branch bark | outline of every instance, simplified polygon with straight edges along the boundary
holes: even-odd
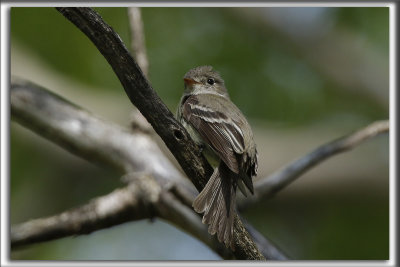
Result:
[[[159,97],[146,79],[135,61],[129,53],[119,37],[110,26],[103,21],[100,15],[90,8],[56,8],[61,13],[84,33],[95,45],[107,60],[113,69],[119,79],[132,103],[136,106],[150,123],[177,160],[186,174],[200,192],[204,187],[212,173],[212,168],[201,154],[199,149],[179,122],[175,119],[173,115]],[[234,254],[237,259],[258,260],[266,260],[244,227],[238,216],[236,216],[235,221],[234,234],[235,250]]]
[[[126,187],[118,189],[107,195],[94,199],[87,204],[77,208],[69,210],[57,215],[45,218],[36,219],[11,227],[11,248],[14,248],[39,242],[51,240],[68,236],[77,235],[88,234],[95,231],[134,220],[154,217],[154,213],[152,205],[152,199],[159,197],[155,186],[142,186],[137,183],[132,183]],[[141,183],[150,183],[151,179],[142,179]]]
[[[141,133],[131,133],[117,125],[110,124],[94,117],[89,113],[39,88],[23,83],[13,81],[12,86],[11,103],[13,119],[17,119],[21,123],[77,155],[99,163],[105,163],[123,172],[139,172],[150,173],[157,181],[162,189],[157,194],[158,202],[143,198],[145,203],[140,203],[141,213],[132,213],[133,209],[138,209],[136,195],[129,195],[137,184],[118,189],[109,195],[94,200],[83,206],[49,218],[40,219],[16,226],[12,231],[12,242],[13,246],[43,241],[75,234],[83,234],[130,220],[158,216],[172,222],[200,239],[225,258],[233,256],[224,247],[208,235],[206,228],[201,222],[199,218],[188,205],[193,189],[173,166],[149,137]],[[100,16],[89,8],[58,8],[61,13],[77,25],[96,45],[112,66],[130,99],[141,111],[170,149],[198,190],[204,186],[212,169],[199,153],[198,149],[185,130],[175,119],[153,90],[115,32],[101,20]],[[255,183],[256,196],[248,200],[252,203],[279,191],[310,168],[331,156],[350,149],[363,141],[389,129],[389,122],[385,121],[374,124],[361,131],[323,146],[272,175],[267,179]],[[236,246],[235,257],[239,259],[264,259],[254,242],[258,244],[265,257],[273,259],[284,259],[285,257],[272,243],[265,239],[250,226],[253,241],[239,217],[235,217],[235,235]],[[109,215],[101,217],[98,213],[100,203],[111,203],[115,196],[119,196],[126,207],[117,206],[107,210]],[[176,192],[164,189],[171,183],[178,186]]]
[[[108,195],[96,198],[92,200],[87,204],[80,207],[68,210],[58,215],[33,220],[11,227],[11,247],[16,248],[32,244],[56,239],[68,236],[88,234],[98,230],[110,227],[131,221],[149,218],[159,217],[167,220],[202,241],[212,249],[218,253],[223,259],[232,259],[233,254],[215,239],[208,235],[207,228],[201,221],[200,217],[174,197],[166,186],[162,186],[152,176],[145,174],[138,175],[134,174],[129,176],[129,183],[126,187],[117,189]]]
[[[196,237],[212,249],[217,253],[224,259],[234,259],[234,256],[231,251],[218,241],[216,237],[209,235],[207,226],[202,223],[201,219],[198,215],[194,213],[192,208],[187,206],[178,199],[175,195],[170,192],[163,191],[160,196],[160,200],[155,208],[159,217],[163,218]],[[264,239],[259,243],[264,245],[265,243],[270,241]],[[273,248],[267,248],[270,249],[275,249]]]
[[[24,81],[13,79],[11,85],[11,108],[12,118],[32,130],[76,154],[90,161],[95,161],[101,165],[106,164],[124,173],[134,170],[133,177],[146,173],[156,178],[157,184],[152,183],[154,188],[163,188],[154,191],[160,192],[160,197],[151,197],[160,201],[149,201],[147,197],[152,194],[147,194],[134,195],[135,188],[130,185],[126,188],[116,190],[107,196],[96,199],[83,206],[52,217],[34,220],[12,227],[11,244],[13,248],[72,235],[88,233],[128,221],[155,216],[163,218],[196,237],[226,259],[231,259],[232,254],[214,238],[209,237],[205,226],[190,207],[195,195],[194,189],[174,168],[163,155],[152,139],[141,133],[130,133],[119,126],[94,117],[86,111],[45,90]],[[377,135],[388,131],[389,127],[388,120],[374,123],[354,133],[322,146],[298,161],[312,163],[316,165],[328,157],[352,148],[364,141]],[[288,184],[312,166],[305,164],[296,164],[297,160],[273,177],[281,177],[270,187],[266,187],[267,193],[263,195],[256,191],[258,201],[274,192],[273,188],[282,188]],[[250,224],[246,223],[247,228],[265,257],[275,260],[283,260],[287,258],[274,244],[256,231]],[[124,178],[125,182],[131,182],[132,178]],[[170,177],[170,173],[176,173],[177,177]],[[113,206],[117,203],[125,203],[120,205]],[[124,176],[132,177],[132,173]],[[109,207],[106,212],[103,207]]]
[[[69,236],[89,234],[95,231],[128,222],[147,218],[151,219],[157,216],[164,219],[196,237],[207,245],[225,259],[232,259],[234,255],[216,239],[208,235],[207,228],[201,221],[201,218],[190,209],[178,201],[169,191],[162,187],[151,177],[147,175],[137,176],[126,187],[118,189],[107,195],[93,199],[87,204],[80,207],[69,210],[57,215],[44,218],[36,219],[11,227],[11,246],[13,249],[32,244],[56,239]]]
[[[328,158],[340,153],[350,150],[363,142],[379,134],[389,132],[389,123],[388,119],[383,121],[377,121],[372,123],[366,127],[346,136],[340,138],[319,147],[310,153],[294,161],[276,172],[265,178],[255,182],[255,195],[251,198],[247,199],[242,202],[242,207],[261,201],[263,198],[270,197],[284,188],[307,171]]]
[[[130,183],[136,180],[131,178],[145,174],[154,178],[157,183],[153,185],[162,189],[158,202],[148,202],[145,195],[127,196],[134,191],[135,187],[130,187],[117,190],[107,196],[96,199],[81,207],[66,212],[62,214],[27,222],[13,227],[11,238],[12,247],[16,248],[21,246],[55,239],[67,236],[88,233],[132,220],[157,216],[166,220],[196,237],[218,253],[224,258],[231,259],[232,255],[226,248],[208,234],[206,226],[201,223],[201,218],[191,209],[191,204],[196,192],[192,184],[183,177],[162,153],[153,139],[139,131],[131,132],[115,124],[101,120],[88,112],[44,89],[25,81],[13,78],[11,84],[11,111],[12,119],[76,155],[103,166],[106,165],[127,174],[123,177],[124,182]],[[110,207],[106,216],[104,210],[101,217],[97,215],[97,206]],[[125,203],[125,207],[117,206],[113,209],[115,202]],[[258,241],[260,245],[270,242],[266,239],[262,242]],[[127,216],[132,211],[136,217]],[[130,197],[133,204],[125,201]],[[143,207],[147,211],[140,211]]]
[[[108,25],[104,22],[99,14],[90,8],[55,8],[61,13],[85,34],[95,45],[108,62],[115,72],[132,104],[136,106],[150,123],[157,133],[163,140],[172,153],[177,159],[185,172],[199,191],[205,186],[213,170],[204,157],[200,156],[200,150],[192,140],[187,132],[180,123],[176,120],[171,112],[162,101],[144,76],[141,70],[122,42],[118,34]]]
[[[11,84],[11,118],[24,126],[36,132],[40,135],[57,144],[76,155],[103,166],[107,166],[117,170],[122,174],[134,172],[149,172],[155,177],[166,181],[173,180],[185,181],[186,180],[162,152],[152,139],[140,132],[131,132],[116,124],[108,122],[94,116],[88,112],[43,88],[13,77]]]
[[[242,217],[242,220],[251,235],[255,241],[259,246],[263,254],[266,258],[277,260],[289,260],[289,258],[277,248],[278,247],[269,240],[265,239],[261,233],[259,232],[250,224],[244,219]]]

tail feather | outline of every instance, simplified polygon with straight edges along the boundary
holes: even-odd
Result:
[[[232,179],[229,175],[229,169],[222,162],[214,171],[204,189],[202,190],[193,203],[193,206],[196,212],[200,213],[204,213],[202,221],[204,223],[209,224],[208,232],[213,235],[216,234],[219,241],[234,250],[233,235],[233,225],[235,214],[235,205],[236,189],[233,185]]]
[[[225,215],[223,205],[220,204],[224,201],[220,198],[222,194],[219,194],[217,199],[214,203],[216,206],[211,215],[211,211],[208,215],[204,214],[205,217],[210,217],[209,227],[208,229],[209,233],[213,235],[217,232],[218,239],[221,240],[220,235],[221,230],[219,226],[224,225],[221,221]]]
[[[237,181],[237,185],[240,190],[245,197],[247,197],[247,193],[245,187],[245,186],[242,179],[238,179]]]
[[[217,195],[217,190],[214,191],[213,188],[217,188],[220,187],[221,181],[221,179],[219,179],[219,173],[216,169],[210,178],[208,182],[204,188],[196,198],[193,203],[193,207],[196,212],[201,213],[206,212],[207,214],[210,207],[210,204],[214,202],[214,200]]]
[[[242,176],[241,174],[241,179],[244,183],[251,193],[253,196],[254,192],[254,189],[252,180],[251,176],[249,177],[248,175],[244,174]]]
[[[223,238],[225,239],[223,240],[233,240],[229,243],[226,243],[227,246],[230,246],[234,251],[233,236],[233,227],[235,215],[235,207],[236,193],[236,189],[233,187],[231,187],[232,192],[231,199],[230,210],[228,210],[230,216],[227,220],[225,233]]]

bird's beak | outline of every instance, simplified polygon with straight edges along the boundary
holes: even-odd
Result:
[[[192,86],[194,84],[198,84],[200,83],[192,79],[188,78],[184,78],[184,83],[189,86]]]

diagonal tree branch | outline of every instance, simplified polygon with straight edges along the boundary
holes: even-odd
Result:
[[[21,123],[29,127],[74,153],[90,160],[105,163],[124,172],[136,171],[143,172],[150,171],[164,187],[169,180],[174,182],[173,192],[161,190],[157,198],[164,200],[156,202],[144,199],[144,203],[148,203],[141,214],[134,214],[146,218],[156,215],[174,223],[200,239],[225,258],[231,257],[227,250],[207,234],[206,228],[202,225],[198,216],[188,207],[193,191],[176,169],[165,158],[154,143],[145,135],[136,133],[134,138],[125,130],[116,125],[111,125],[93,117],[85,111],[75,107],[54,95],[49,95],[53,98],[49,103],[46,92],[40,89],[33,89],[33,98],[29,91],[23,90],[26,84],[14,82],[12,86],[12,115]],[[120,195],[122,199],[128,199],[127,192],[133,188],[129,185],[125,188],[116,190],[109,195],[94,200],[88,204],[73,210],[73,214],[56,215],[46,222],[41,219],[35,220],[36,229],[43,234],[26,230],[32,228],[32,221],[13,228],[12,237],[13,246],[57,238],[66,235],[87,233],[141,217],[127,217],[123,215],[126,211],[120,207],[109,211],[110,218],[100,216],[92,222],[88,216],[78,215],[84,221],[79,228],[73,221],[80,212],[85,211],[94,218],[97,210],[94,204],[101,200],[110,203],[111,195]],[[247,204],[258,201],[279,191],[306,171],[329,157],[352,148],[363,141],[389,129],[388,121],[375,123],[349,136],[339,139],[321,147],[272,175],[267,179],[255,183],[256,191],[255,199],[250,198]],[[255,240],[265,256],[272,259],[282,259],[286,258],[274,245],[260,235],[249,225],[254,241],[250,239],[248,234],[238,216],[236,217],[235,236],[240,251],[234,255],[238,258],[253,259],[260,255],[254,244]],[[83,16],[77,20],[83,19],[84,23],[80,25],[93,35],[95,41],[104,38],[109,41],[104,49],[106,54],[112,55],[127,52],[118,36],[103,23],[91,9],[73,8],[75,15]],[[163,118],[162,125],[170,126],[164,134],[179,143],[192,142],[185,136],[186,131],[181,132],[180,125],[175,123],[173,117],[150,114],[147,119]],[[113,66],[115,72],[127,80],[142,76],[136,65],[131,71],[135,73],[117,73],[121,69]],[[143,159],[143,151],[152,151],[154,155],[158,155],[156,160],[162,168],[155,168],[151,156],[141,160],[134,156],[138,151]],[[122,140],[117,138],[110,138],[104,143],[103,137],[116,135],[127,142],[131,142],[129,151],[113,140]],[[189,170],[184,172],[207,173],[208,164],[201,165],[203,158],[197,156],[197,151],[192,151],[200,164],[200,170]],[[137,88],[124,87],[132,102],[137,101],[130,98],[138,96],[133,94]],[[138,98],[146,96],[154,92],[144,77],[143,78],[148,87]],[[95,27],[91,30],[92,25],[86,25],[94,22],[85,20],[88,11],[93,16]],[[63,105],[61,109],[51,106],[54,99]],[[70,218],[70,225],[55,218]],[[193,182],[197,188],[202,187],[202,180]],[[102,30],[106,29],[101,37],[96,26]],[[121,57],[122,63],[127,62],[126,58]],[[130,196],[133,204],[138,202]],[[42,119],[49,119],[49,125]],[[206,181],[208,177],[199,176]],[[152,124],[158,125],[157,119]],[[140,80],[136,85],[141,86]],[[247,243],[251,247],[244,247]],[[69,117],[71,110],[73,115]],[[128,208],[132,212],[132,207]]]
[[[141,176],[131,175],[130,182],[126,187],[118,189],[107,195],[93,199],[87,204],[80,207],[68,210],[58,215],[33,220],[11,227],[11,247],[16,248],[39,242],[47,241],[68,236],[88,234],[98,230],[110,227],[130,221],[156,217],[163,218],[196,237],[227,260],[233,257],[232,253],[221,244],[215,238],[211,238],[207,233],[207,227],[201,222],[201,218],[189,208],[178,201],[166,188],[162,188],[160,184],[149,175],[142,174]]]
[[[112,28],[103,21],[100,15],[90,8],[56,8],[61,13],[76,26],[93,42],[109,63],[118,77],[132,103],[138,108],[167,146],[179,163],[186,174],[200,192],[204,187],[212,173],[212,168],[201,154],[198,148],[181,124],[176,120],[172,114],[153,89],[146,79],[135,61],[129,53],[118,35],[114,32]],[[249,234],[244,227],[239,217],[236,215],[234,228],[235,256],[237,259],[260,260],[266,260],[263,256]]]
[[[181,165],[183,169],[198,190],[201,190],[207,182],[209,177],[212,173],[212,168],[208,163],[204,157],[200,156],[199,149],[196,145],[190,138],[187,132],[174,117],[172,113],[162,101],[144,76],[141,70],[122,42],[117,33],[108,25],[104,22],[99,14],[90,8],[58,8],[56,9],[74,24],[91,40],[106,59],[115,72],[131,102],[139,109],[168,147]]]
[[[131,183],[126,187],[118,189],[107,195],[94,199],[87,204],[75,209],[68,210],[58,215],[45,218],[36,219],[11,227],[11,248],[15,248],[21,246],[55,239],[73,235],[77,235],[88,234],[95,231],[134,220],[154,217],[154,213],[151,200],[158,196],[157,187],[151,186],[138,186],[138,183]],[[149,183],[151,179],[142,179],[142,183]]]
[[[136,170],[134,166],[142,166],[136,173],[142,174],[145,170],[157,179],[158,183],[157,187],[163,187],[162,193],[156,206],[153,201],[145,207],[144,211],[131,202],[140,203],[137,197],[127,196],[127,190],[131,192],[130,186],[126,189],[119,189],[108,196],[99,198],[84,206],[62,214],[21,224],[13,227],[11,241],[13,247],[51,240],[65,236],[86,233],[132,220],[156,215],[173,223],[201,240],[226,259],[231,258],[231,254],[216,240],[212,239],[198,217],[190,207],[196,193],[177,171],[178,179],[172,179],[165,176],[175,171],[168,161],[155,146],[150,145],[154,141],[145,135],[134,133],[129,133],[117,125],[94,118],[91,114],[45,90],[24,81],[13,79],[11,89],[11,99],[12,119],[17,121],[79,156],[83,157],[90,161],[96,161],[102,165],[106,164],[125,172]],[[303,173],[304,168],[311,167],[310,162],[319,163],[328,157],[352,148],[366,140],[389,130],[389,121],[374,122],[365,128],[322,146],[306,156],[278,172],[280,179],[270,187],[281,189]],[[275,260],[288,259],[272,243],[261,235],[250,225],[246,222],[246,226],[266,257]],[[119,206],[109,210],[108,214],[90,221],[93,215],[84,216],[90,212],[95,215],[96,206],[111,207],[107,200],[112,200],[126,204],[126,208]],[[257,191],[257,201],[269,195],[274,191],[270,189],[266,195],[261,195]],[[132,218],[126,217],[127,212],[134,212],[136,216]],[[112,162],[124,162],[123,167]],[[299,162],[306,162],[310,164],[295,164]],[[306,160],[311,157],[315,161]],[[75,125],[72,131],[70,125]],[[149,203],[144,197],[144,203]],[[115,138],[120,142],[114,143]],[[144,157],[147,161],[140,161]],[[132,197],[132,201],[125,200]],[[93,205],[97,202],[103,204]],[[61,223],[60,218],[65,218]],[[75,150],[70,148],[81,148]]]
[[[189,233],[196,237],[211,248],[223,258],[226,259],[234,259],[232,252],[219,242],[215,236],[211,236],[208,234],[208,230],[206,226],[201,222],[201,218],[195,213],[191,207],[188,207],[177,199],[175,195],[170,192],[163,191],[161,193],[160,200],[157,204],[155,208],[158,216],[174,224]],[[266,244],[263,242],[270,242],[264,238],[259,244]]]
[[[155,203],[144,200],[147,211],[152,210],[153,213],[140,211],[140,208],[125,201],[125,196],[135,188],[119,189],[107,196],[96,199],[90,203],[61,215],[57,215],[21,224],[14,227],[11,242],[14,248],[24,245],[51,240],[65,236],[81,234],[81,227],[87,233],[135,219],[146,218],[151,215],[163,218],[198,238],[223,257],[230,259],[233,255],[215,239],[210,237],[207,232],[207,228],[201,222],[201,218],[191,209],[191,204],[196,192],[192,184],[183,177],[162,153],[152,138],[139,132],[129,132],[118,125],[98,119],[88,112],[72,104],[52,93],[31,83],[13,78],[11,84],[11,111],[12,119],[78,156],[102,166],[106,165],[127,174],[122,178],[126,182],[132,182],[131,178],[145,174],[154,178],[162,191],[159,201]],[[94,214],[96,203],[103,203],[102,206],[114,206],[113,201],[119,201],[120,196],[127,207],[118,206],[116,211],[109,209],[108,214],[98,219],[105,223],[92,221],[85,217],[79,218],[80,211],[90,211]],[[137,217],[126,217],[128,212],[138,212]],[[260,248],[265,249],[260,244],[268,244],[268,239],[261,242],[257,239]],[[141,197],[137,196],[131,198],[138,203]],[[64,218],[64,222],[60,225],[60,218]],[[109,199],[111,204],[106,204]],[[270,250],[275,248],[266,248]]]
[[[152,139],[140,132],[132,132],[114,123],[108,122],[94,116],[88,112],[43,88],[13,77],[11,84],[11,118],[26,127],[36,132],[43,137],[59,145],[74,154],[103,166],[107,166],[117,170],[122,174],[134,172],[149,172],[155,177],[168,181],[172,179],[182,181],[186,180],[162,152]]]
[[[155,179],[148,175],[142,174],[139,176],[132,174],[129,178],[129,183],[126,187],[117,189],[107,195],[93,199],[89,203],[77,208],[71,209],[57,215],[33,220],[11,227],[11,247],[16,248],[39,242],[47,241],[68,236],[76,235],[89,234],[97,230],[103,229],[131,221],[155,217],[156,216],[163,218],[196,237],[227,260],[232,258],[232,253],[221,244],[215,238],[211,238],[207,233],[207,227],[201,223],[201,218],[189,208],[179,202],[167,188],[163,188]]]
[[[244,200],[241,207],[260,201],[264,198],[272,196],[284,188],[308,170],[332,156],[350,150],[363,142],[378,135],[389,131],[389,123],[388,119],[383,121],[377,121],[372,123],[366,127],[346,136],[340,138],[319,147],[310,153],[296,160],[269,176],[260,180],[255,183],[255,193],[254,197]]]
[[[252,236],[255,241],[259,246],[263,254],[266,258],[277,260],[289,260],[289,258],[278,249],[276,245],[275,245],[269,240],[265,239],[263,235],[259,232],[250,224],[244,219],[242,217],[242,220],[249,232]]]

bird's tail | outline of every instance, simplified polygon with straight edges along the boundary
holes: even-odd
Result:
[[[214,171],[208,182],[204,188],[196,198],[193,203],[194,210],[199,213],[204,213],[202,222],[209,225],[208,232],[212,235],[217,234],[218,240],[222,243],[234,250],[233,234],[233,230],[235,211],[236,185],[235,187],[228,168],[222,161],[219,166]]]

